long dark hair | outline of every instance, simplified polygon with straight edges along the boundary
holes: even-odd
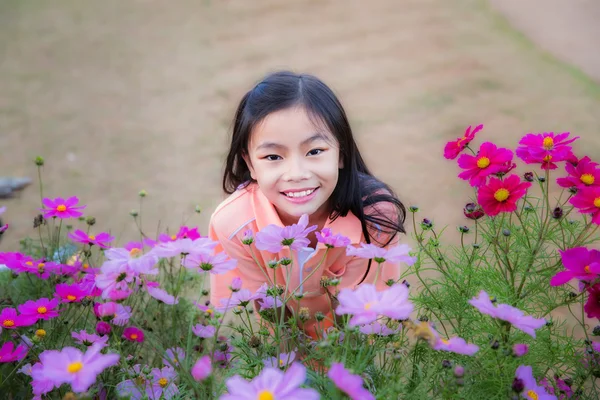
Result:
[[[350,125],[342,105],[331,89],[315,76],[284,71],[280,71],[268,75],[247,93],[243,97],[234,116],[230,150],[227,157],[223,180],[223,190],[230,195],[241,185],[253,181],[242,155],[248,153],[248,145],[252,129],[268,115],[274,112],[296,106],[302,106],[315,121],[324,123],[337,140],[344,167],[339,170],[338,182],[330,198],[330,218],[333,220],[340,216],[345,217],[350,211],[360,220],[364,236],[367,243],[374,241],[383,246],[389,244],[398,233],[405,233],[404,224],[406,213],[405,207],[398,199],[390,187],[373,176],[367,167],[355,143]],[[391,205],[396,212],[381,212],[378,203],[385,203],[387,211]],[[378,239],[384,237],[383,243]]]

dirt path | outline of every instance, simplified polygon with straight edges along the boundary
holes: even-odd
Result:
[[[178,1],[92,2],[66,1],[56,4],[14,0],[0,3],[0,175],[34,175],[33,157],[45,156],[45,194],[52,196],[78,195],[102,228],[111,227],[123,239],[136,237],[128,210],[138,207],[137,193],[141,188],[150,192],[144,207],[144,227],[176,226],[186,218],[205,229],[211,211],[221,199],[220,174],[230,120],[241,95],[268,71],[285,67],[317,74],[335,89],[346,106],[362,149],[373,170],[396,189],[406,204],[419,204],[424,214],[443,226],[463,224],[461,209],[470,194],[468,186],[454,178],[458,169],[440,155],[445,142],[460,135],[467,124],[486,123],[482,139],[513,147],[524,132],[540,130],[571,130],[582,137],[576,149],[600,161],[600,89],[584,76],[546,56],[514,32],[483,0],[331,1],[326,3],[315,1]],[[0,248],[16,249],[18,238],[31,232],[31,220],[39,203],[38,190],[32,186],[18,199],[2,202],[8,207],[7,220],[12,226]],[[194,218],[195,203],[207,211]]]

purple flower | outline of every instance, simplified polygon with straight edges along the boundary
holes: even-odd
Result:
[[[345,369],[342,363],[333,363],[328,372],[328,377],[333,381],[337,388],[349,396],[353,400],[375,400],[375,396],[371,394],[368,390],[363,387],[363,381],[361,377],[351,373]]]
[[[563,285],[573,279],[577,279],[587,281],[592,281],[597,278],[600,273],[600,251],[596,250],[590,250],[584,247],[578,247],[563,251],[559,250],[563,264],[567,270],[559,272],[551,278],[550,285],[555,286]]]
[[[216,328],[215,327],[211,325],[206,325],[198,324],[192,328],[192,332],[197,336],[201,337],[202,338],[210,338],[214,336],[216,332]]]
[[[188,256],[182,261],[182,265],[188,268],[199,268],[200,270],[209,272],[213,274],[222,274],[231,270],[237,266],[237,260],[229,258],[223,251],[213,255],[211,249],[210,253],[200,253]]]
[[[230,290],[233,292],[238,292],[242,287],[242,281],[240,277],[234,277],[230,285]]]
[[[244,232],[242,237],[241,239],[242,243],[246,245],[250,245],[254,242],[253,231],[250,229],[249,229]]]
[[[413,309],[413,305],[408,299],[409,292],[405,285],[401,284],[397,284],[382,292],[378,292],[373,284],[362,284],[355,290],[348,288],[342,289],[338,297],[339,305],[335,311],[337,315],[349,314],[353,315],[349,322],[349,326],[363,325],[373,322],[381,316],[399,320],[407,319]]]
[[[297,223],[283,228],[272,224],[267,226],[256,234],[256,246],[259,250],[266,251],[273,253],[278,253],[282,250],[284,246],[288,246],[293,250],[298,250],[309,245],[310,241],[306,236],[311,232],[317,229],[316,225],[308,227],[308,214],[303,214]]]
[[[478,345],[471,344],[467,344],[465,340],[459,337],[454,337],[447,340],[442,339],[438,338],[436,343],[433,347],[434,350],[446,351],[470,356],[474,355],[479,349]]]
[[[412,265],[416,261],[416,257],[409,256],[410,248],[408,245],[404,244],[392,247],[388,250],[373,244],[360,243],[361,247],[357,248],[352,246],[347,246],[346,253],[349,256],[355,256],[367,259],[374,259],[377,263],[390,262],[396,263],[403,262],[408,265]]]
[[[517,328],[535,338],[536,337],[535,330],[540,328],[545,325],[546,321],[544,318],[537,319],[531,316],[525,316],[521,310],[506,304],[499,304],[496,306],[493,305],[488,294],[482,290],[479,294],[479,296],[470,300],[469,303],[478,309],[482,313],[508,322]]]
[[[116,389],[117,393],[121,396],[130,396],[130,400],[139,400],[143,399],[145,394],[150,400],[156,400],[160,398],[160,395],[154,389],[152,382],[142,371],[143,367],[137,363],[134,367],[127,370],[128,376],[134,379],[128,379],[117,384]]]
[[[528,345],[526,344],[516,344],[514,345],[513,346],[513,355],[517,357],[521,357],[528,353]]]
[[[52,381],[55,386],[59,386],[65,383],[70,384],[73,391],[77,393],[85,392],[96,380],[97,375],[107,368],[116,365],[119,359],[119,355],[115,354],[110,354],[106,355],[99,353],[104,346],[102,344],[96,343],[89,348],[85,354],[73,347],[65,347],[60,352],[56,351],[45,351],[40,355],[40,359],[43,366],[43,372],[46,378]]]
[[[85,206],[75,206],[79,201],[78,197],[73,196],[65,200],[59,197],[53,200],[48,198],[44,198],[42,202],[46,209],[40,209],[43,213],[43,218],[56,217],[63,219],[66,218],[76,218],[81,216],[83,214],[79,210],[85,208]]]
[[[291,364],[296,358],[296,351],[292,351],[289,353],[282,353],[277,357],[271,357],[263,360],[263,364],[267,367],[276,368],[284,368]]]
[[[72,332],[71,335],[75,339],[75,343],[87,346],[90,346],[96,343],[103,344],[101,345],[106,346],[109,338],[108,336],[99,336],[94,334],[90,334],[85,331],[86,330],[82,330],[78,332]]]
[[[276,368],[266,368],[253,380],[249,382],[237,375],[226,380],[226,384],[228,392],[219,399],[223,400],[256,399],[275,399],[298,400],[316,400],[320,399],[320,395],[316,390],[307,388],[299,388],[306,381],[306,371],[305,367],[298,363],[293,363],[285,373]]]
[[[340,234],[332,235],[330,228],[325,228],[320,231],[315,233],[318,243],[323,243],[326,247],[330,248],[339,247],[345,247],[349,246],[351,242],[349,238]]]
[[[159,399],[163,398],[167,400],[172,398],[179,394],[179,391],[175,381],[177,374],[172,366],[166,366],[161,369],[157,368],[152,369],[152,373],[153,379],[152,383],[153,385],[154,399]]]
[[[212,254],[213,250],[217,245],[218,243],[207,238],[203,237],[194,240],[188,238],[184,238],[169,242],[159,244],[150,252],[159,257],[166,258],[175,257],[181,255],[185,256],[186,258]]]
[[[370,324],[366,325],[360,327],[360,332],[367,335],[372,334],[380,336],[388,336],[399,332],[400,328],[392,329],[386,325],[376,321]]]
[[[178,304],[180,298],[176,298],[169,294],[164,290],[158,287],[160,285],[156,282],[146,282],[145,288],[150,296],[164,303],[169,305]]]
[[[532,366],[527,366],[522,365],[517,368],[515,376],[522,381],[524,385],[524,389],[521,393],[521,396],[526,399],[545,400],[557,400],[556,396],[549,395],[543,387],[538,385],[532,374]]]
[[[128,285],[133,282],[135,274],[128,264],[124,263],[114,263],[107,261],[101,266],[101,273],[95,276],[95,283],[96,287],[102,290],[102,298],[106,299],[109,298],[113,298],[115,293],[129,293],[130,290]]]
[[[55,385],[53,381],[46,376],[44,369],[44,367],[40,361],[32,366],[31,371],[33,395],[40,396],[47,393],[54,389]],[[59,354],[59,351],[46,351],[48,358],[53,354]],[[41,399],[41,397],[34,397],[34,399]]]
[[[27,353],[27,347],[22,345],[17,346],[15,350],[13,342],[5,342],[0,349],[0,363],[7,363],[17,361],[19,361],[25,357]]]
[[[106,274],[110,271],[118,270],[123,270],[124,266],[135,275],[143,274],[152,275],[158,274],[158,269],[154,268],[159,258],[151,251],[145,254],[143,252],[143,244],[136,242],[130,242],[123,248],[112,248],[105,251],[105,255],[108,261],[105,261],[101,268],[101,272]]]
[[[170,348],[166,350],[165,355],[163,359],[163,363],[165,366],[176,367],[180,365],[184,361],[186,357],[185,352],[182,348],[176,347],[178,348]]]
[[[267,309],[280,308],[283,304],[283,303],[279,297],[275,298],[270,296],[265,295],[265,296],[258,299],[257,301],[260,308],[259,311],[261,311]]]
[[[207,354],[196,361],[194,365],[191,370],[192,377],[198,382],[202,381],[208,377],[212,372],[212,363],[210,358]]]
[[[216,308],[218,311],[223,312],[239,306],[240,307],[246,307],[251,301],[259,298],[259,294],[252,294],[251,290],[245,289],[241,289],[241,290],[232,294],[231,298],[221,300],[221,306]]]

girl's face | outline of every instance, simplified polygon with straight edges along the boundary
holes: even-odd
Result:
[[[316,126],[302,107],[294,107],[269,114],[264,120],[253,129],[248,146],[248,155],[243,155],[252,177],[258,184],[261,190],[276,208],[284,225],[295,223],[302,214],[308,214],[312,224],[324,225],[329,213],[328,200],[335,188],[338,180],[339,168],[343,168],[337,141],[331,132],[322,124]]]

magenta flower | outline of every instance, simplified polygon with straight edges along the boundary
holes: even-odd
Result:
[[[19,361],[25,357],[27,353],[27,347],[22,345],[17,346],[15,350],[13,342],[5,342],[0,349],[0,363],[7,363],[17,361]]]
[[[516,155],[528,164],[537,163],[542,163],[542,169],[548,170],[557,168],[556,162],[565,161],[574,157],[570,144],[580,137],[577,137],[567,140],[570,133],[566,132],[556,135],[552,132],[548,132],[541,134],[527,134],[518,142],[521,146],[516,149]]]
[[[226,384],[228,392],[219,399],[223,400],[256,399],[275,399],[298,400],[316,400],[320,399],[320,395],[316,390],[307,388],[299,388],[306,381],[306,371],[305,367],[298,363],[293,363],[285,373],[276,368],[266,368],[253,380],[249,382],[237,375],[226,380]]]
[[[376,321],[370,324],[361,326],[359,329],[361,333],[369,335],[388,336],[399,332],[400,328],[392,329],[386,325]]]
[[[576,195],[570,199],[570,203],[575,207],[578,208],[580,213],[587,214],[591,214],[593,223],[600,225],[600,186],[590,186],[592,187],[580,188]]]
[[[595,285],[587,289],[588,294],[588,298],[586,303],[584,306],[584,310],[589,318],[600,318],[600,283]]]
[[[185,257],[182,261],[182,265],[188,268],[199,268],[200,270],[209,272],[212,274],[222,274],[231,270],[237,266],[237,260],[228,258],[228,257],[224,252],[220,252],[214,255],[212,253],[212,249],[209,253],[199,253]]]
[[[88,293],[81,288],[79,284],[71,284],[71,285],[63,283],[56,285],[55,291],[55,295],[61,299],[61,302],[66,303],[80,302]]]
[[[90,334],[85,331],[86,330],[82,330],[78,332],[72,332],[71,335],[75,340],[75,343],[82,345],[84,345],[88,347],[96,343],[106,346],[108,342],[109,336],[99,336],[94,334]]]
[[[215,327],[211,325],[206,325],[198,324],[192,328],[192,332],[197,336],[201,337],[202,338],[210,338],[214,336],[216,332],[216,328]]]
[[[169,366],[166,366],[160,369],[158,368],[152,368],[152,381],[154,394],[156,399],[160,399],[164,398],[166,400],[170,399],[178,395],[179,391],[175,381],[177,377],[177,374],[173,368]]]
[[[209,377],[212,372],[212,361],[208,355],[204,355],[204,356],[197,360],[191,370],[191,374],[195,381],[199,382],[204,380]]]
[[[447,159],[455,159],[466,147],[474,138],[476,133],[480,131],[484,126],[481,124],[477,126],[472,131],[470,126],[466,129],[465,133],[462,138],[458,138],[457,140],[449,142],[445,145],[444,152],[444,157]]]
[[[516,357],[521,357],[527,354],[529,348],[527,344],[517,344],[513,345],[513,355]]]
[[[40,354],[40,359],[43,366],[44,375],[49,379],[57,386],[67,383],[71,385],[72,390],[77,393],[85,392],[96,380],[97,375],[107,368],[116,365],[119,359],[119,355],[115,354],[104,355],[99,352],[103,349],[103,345],[97,343],[93,345],[84,353],[77,349],[72,347],[65,347],[60,352],[56,351],[45,351]]]
[[[76,206],[79,201],[77,197],[73,196],[65,200],[59,197],[52,200],[48,198],[44,198],[42,202],[46,209],[40,209],[43,213],[43,218],[57,217],[62,219],[69,218],[76,218],[81,216],[83,214],[79,210],[85,208],[85,206]]]
[[[351,314],[352,317],[347,325],[352,326],[368,324],[375,321],[381,316],[399,320],[407,319],[413,310],[413,305],[408,299],[409,292],[407,287],[402,284],[397,284],[381,292],[377,291],[374,285],[370,284],[363,284],[358,286],[354,291],[349,288],[342,289],[338,297],[339,305],[335,311],[337,315]]]
[[[163,359],[163,365],[168,366],[177,367],[184,361],[186,357],[184,350],[178,347],[176,348],[170,348],[166,350],[165,355]]]
[[[340,234],[332,235],[330,228],[324,228],[319,232],[315,232],[315,234],[319,243],[323,243],[326,247],[330,248],[339,247],[345,247],[349,246],[351,242],[349,238]]]
[[[140,343],[144,342],[144,332],[141,330],[135,327],[128,327],[124,329],[123,336],[126,339],[133,342],[134,341]]]
[[[297,223],[283,228],[273,224],[267,226],[256,234],[256,246],[259,250],[266,251],[273,253],[277,253],[281,251],[284,246],[289,246],[293,250],[297,251],[302,248],[309,246],[310,240],[306,237],[309,233],[317,229],[316,225],[307,228],[309,220],[307,214],[303,214]]]
[[[289,353],[282,353],[277,357],[271,357],[263,360],[264,367],[277,368],[284,368],[288,366],[294,362],[296,358],[296,351],[292,351]]]
[[[208,238],[201,238],[194,240],[187,238],[183,238],[170,242],[162,243],[156,246],[151,252],[157,256],[163,258],[169,258],[182,255],[186,257],[193,256],[191,257],[200,256],[206,254],[212,254],[214,248],[217,246],[218,242],[213,241]]]
[[[164,290],[158,287],[159,286],[158,282],[154,282],[148,281],[150,282],[146,282],[145,288],[150,296],[164,303],[169,305],[178,304],[180,298],[176,298],[169,294]]]
[[[18,309],[21,315],[34,317],[36,321],[40,319],[48,320],[55,317],[59,316],[58,305],[58,300],[54,299],[50,300],[46,298],[42,298],[36,301],[30,300],[21,305],[18,306]]]
[[[28,315],[18,315],[16,309],[8,307],[3,309],[0,313],[0,328],[11,329],[15,329],[21,327],[31,326],[37,321],[37,317],[32,316]]]
[[[409,246],[405,244],[394,246],[388,250],[373,244],[360,243],[361,247],[357,248],[352,246],[346,246],[346,255],[351,256],[368,259],[373,259],[378,263],[389,262],[396,263],[403,262],[408,265],[413,265],[417,258],[409,255],[410,250],[411,250]]]
[[[591,161],[589,157],[585,156],[575,166],[570,163],[565,163],[565,169],[569,176],[557,179],[557,184],[562,187],[567,188],[575,187],[580,188],[591,186],[600,186],[600,170],[597,163]]]
[[[597,278],[600,273],[600,251],[596,250],[589,250],[584,247],[578,247],[563,251],[559,250],[565,270],[559,272],[551,278],[550,283],[551,286],[557,286],[565,284],[573,279],[577,279],[585,281],[592,281]]]
[[[515,374],[517,378],[521,380],[524,385],[524,389],[521,396],[527,399],[544,400],[557,400],[556,396],[549,395],[543,387],[538,385],[532,374],[532,367],[528,366],[520,365],[517,369]]]
[[[507,164],[512,163],[513,154],[511,150],[499,148],[494,144],[490,142],[486,142],[481,145],[478,154],[474,156],[466,154],[461,155],[458,160],[459,167],[465,170],[457,176],[462,179],[468,180],[471,186],[478,187],[485,184],[487,177],[494,174],[507,172]]]
[[[333,363],[330,368],[327,375],[332,380],[336,387],[349,396],[351,400],[375,400],[375,396],[371,394],[368,390],[364,388],[362,378],[358,375],[350,373],[349,371],[345,369],[342,363]]]
[[[47,262],[43,260],[36,260],[28,259],[27,261],[23,261],[21,265],[20,272],[27,272],[35,275],[42,279],[46,280],[50,277],[50,273],[55,271],[59,268],[59,264],[52,262]]]
[[[93,307],[94,312],[97,317],[105,321],[109,321],[113,319],[117,311],[117,303],[113,302],[107,302],[105,303],[95,303]]]
[[[110,324],[104,321],[99,321],[96,326],[96,331],[99,335],[103,336],[108,335],[111,331],[112,329]]]
[[[540,328],[545,325],[546,321],[544,318],[537,319],[531,316],[525,316],[521,310],[506,304],[499,304],[496,306],[491,302],[490,297],[483,289],[476,298],[469,300],[469,303],[478,309],[481,313],[489,315],[492,317],[506,321],[510,323],[515,327],[535,338],[536,337],[535,330]]]
[[[91,245],[95,245],[99,247],[105,249],[109,247],[108,243],[115,239],[115,238],[107,233],[100,233],[96,235],[87,235],[84,231],[80,230],[76,230],[72,233],[69,233],[67,236],[75,242]]]
[[[528,182],[521,182],[519,175],[511,175],[503,180],[491,177],[488,184],[480,187],[478,193],[478,202],[486,214],[490,216],[494,216],[502,212],[511,212],[517,209],[516,202],[526,194],[527,190],[532,184]]]

